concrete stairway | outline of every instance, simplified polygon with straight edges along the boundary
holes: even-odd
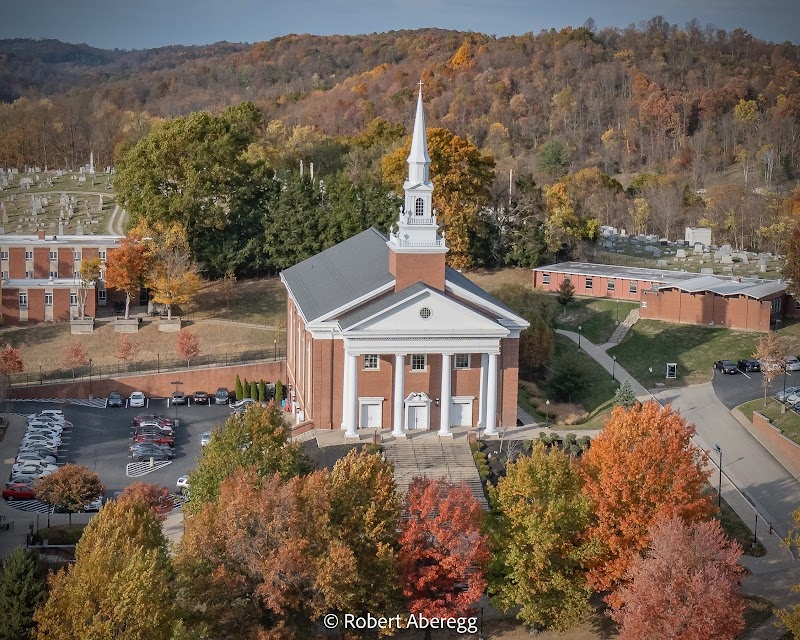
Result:
[[[410,438],[384,442],[385,457],[393,462],[395,469],[395,479],[401,492],[405,493],[413,477],[423,476],[432,479],[444,479],[452,484],[459,485],[464,482],[484,509],[488,509],[488,503],[466,438],[460,437],[451,439],[441,438],[435,433],[417,434]]]
[[[617,326],[607,345],[612,346],[620,343],[630,328],[634,324],[640,319],[640,313],[638,308],[631,310],[628,316]]]

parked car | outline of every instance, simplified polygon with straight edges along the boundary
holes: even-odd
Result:
[[[251,398],[246,398],[241,400],[234,402],[230,405],[232,409],[232,414],[240,414],[245,412],[247,408],[257,403]]]
[[[146,397],[144,393],[140,391],[133,391],[129,397],[129,407],[144,407],[146,403]]]
[[[142,445],[142,446],[131,449],[131,457],[138,461],[146,461],[152,458],[156,461],[165,461],[170,460],[176,456],[169,448],[163,449],[152,446]]]
[[[16,462],[37,462],[49,464],[56,464],[56,456],[48,455],[42,452],[28,451],[20,451],[16,457]]]
[[[40,443],[21,443],[17,454],[30,453],[38,453],[57,458],[58,454],[58,445],[54,444]]]
[[[789,407],[795,408],[800,400],[800,391],[791,394],[787,394],[785,401],[785,404]]]
[[[27,422],[26,429],[30,431],[35,430],[45,430],[56,431],[62,433],[65,427],[61,424],[55,422],[41,421],[35,421]]]
[[[786,361],[785,367],[786,371],[800,371],[800,360],[795,356],[789,356]]]
[[[25,484],[32,485],[42,476],[38,475],[16,473],[12,473],[9,480],[9,484]]]
[[[112,391],[109,395],[107,401],[107,407],[123,407],[124,403],[123,399],[120,393],[116,391]]]
[[[156,422],[167,426],[171,426],[174,424],[173,420],[161,415],[153,414],[139,414],[133,418],[133,423],[137,425],[143,422]]]
[[[181,391],[174,391],[171,395],[171,404],[176,405],[183,405],[187,404],[187,397],[185,393]]]
[[[207,446],[210,442],[212,436],[212,432],[205,432],[201,434],[201,447],[203,447]]]
[[[104,499],[102,495],[100,495],[94,500],[85,505],[82,510],[86,512],[94,511],[95,512],[100,510],[104,503]]]
[[[173,436],[174,432],[172,426],[161,425],[160,423],[154,422],[143,422],[138,425],[133,427],[132,430],[134,434],[146,432],[157,433],[164,435]]]
[[[2,494],[3,499],[8,501],[21,500],[32,500],[36,498],[36,492],[31,483],[7,483],[3,489]]]
[[[56,422],[63,424],[67,421],[63,415],[64,414],[56,414],[44,412],[42,412],[35,414],[31,414],[27,416],[27,421],[42,420]]]
[[[230,396],[228,389],[224,387],[217,388],[214,399],[215,404],[219,405],[228,403]]]
[[[62,410],[58,409],[47,409],[40,411],[38,415],[47,415],[64,418],[64,414]]]
[[[26,462],[18,462],[12,465],[12,474],[20,474],[31,475],[40,474],[45,475],[57,471],[58,467],[54,464],[30,462],[24,461]]]
[[[760,362],[756,359],[749,358],[751,359],[741,359],[738,361],[737,366],[741,371],[746,372],[761,372],[761,367]]]
[[[714,369],[719,370],[724,374],[736,374],[738,371],[737,365],[733,361],[727,360],[719,360],[714,363]]]
[[[208,394],[204,391],[195,391],[193,395],[193,399],[196,404],[210,404],[210,398]]]
[[[152,443],[160,445],[165,445],[170,447],[174,447],[174,439],[171,437],[165,436],[158,434],[142,433],[134,436],[134,443]]]
[[[177,479],[176,484],[176,491],[183,495],[189,492],[189,488],[188,475],[182,475]]]
[[[47,434],[26,433],[21,440],[21,444],[42,444],[59,447],[62,442],[60,437]]]
[[[800,392],[800,386],[789,386],[791,387],[786,387],[785,391],[783,390],[777,392],[774,397],[777,401],[782,403],[786,401],[787,397],[793,394]]]
[[[27,428],[25,434],[35,434],[44,435],[60,439],[62,435],[62,432],[59,428],[58,430],[47,427],[48,428],[34,426]]]

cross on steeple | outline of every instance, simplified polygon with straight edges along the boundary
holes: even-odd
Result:
[[[420,89],[420,93],[421,93],[423,85],[423,82],[420,80],[418,84]]]

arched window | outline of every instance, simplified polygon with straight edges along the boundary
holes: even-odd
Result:
[[[415,202],[415,214],[416,216],[420,216],[424,215],[424,202],[422,198],[417,198]]]

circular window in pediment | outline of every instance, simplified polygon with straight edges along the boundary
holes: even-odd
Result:
[[[430,318],[432,314],[431,309],[427,307],[422,307],[420,310],[419,314],[422,319],[426,320]]]

